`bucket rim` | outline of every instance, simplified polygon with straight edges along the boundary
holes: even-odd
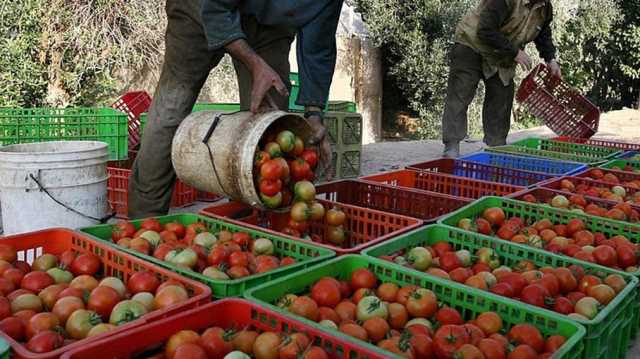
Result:
[[[48,141],[44,142],[36,142],[6,145],[0,147],[0,156],[48,155],[57,154],[84,153],[98,151],[103,149],[108,151],[108,145],[106,142],[96,141]],[[66,145],[84,145],[88,148],[81,149],[54,151],[56,152],[48,151],[40,151],[36,152],[26,151],[10,151],[13,149],[28,148],[32,146],[55,145],[55,144]]]

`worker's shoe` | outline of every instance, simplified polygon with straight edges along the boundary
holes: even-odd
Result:
[[[454,142],[452,143],[445,143],[445,148],[443,153],[443,157],[448,158],[455,158],[459,157],[460,153],[460,146],[459,142]]]

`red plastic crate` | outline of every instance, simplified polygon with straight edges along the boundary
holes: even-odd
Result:
[[[623,150],[626,151],[640,151],[640,144],[624,142],[615,141],[603,139],[598,139],[576,138],[564,136],[560,136],[552,139],[552,140],[557,141],[588,145],[605,147]]]
[[[454,176],[447,174],[434,172],[405,169],[396,171],[388,172],[361,178],[362,180],[376,182],[398,187],[410,188],[416,190],[434,192],[471,200],[490,195],[499,196],[503,196],[515,193],[526,189],[524,187],[501,183]]]
[[[331,201],[398,214],[421,219],[427,222],[434,222],[440,217],[468,204],[472,201],[443,194],[420,191],[355,180],[343,180],[320,185],[316,187],[316,192],[319,198]]]
[[[2,243],[12,245],[18,252],[18,260],[23,260],[31,264],[37,256],[47,253],[58,255],[69,249],[82,253],[93,253],[101,259],[104,276],[114,276],[120,278],[126,284],[130,276],[139,271],[147,271],[155,274],[162,280],[174,279],[184,285],[191,295],[189,300],[181,304],[162,310],[156,310],[138,319],[107,333],[75,342],[48,353],[33,353],[1,331],[0,336],[11,345],[13,352],[12,358],[46,359],[51,358],[57,358],[65,352],[120,333],[125,334],[131,329],[172,316],[178,313],[210,302],[211,292],[208,286],[130,255],[108,245],[92,239],[85,235],[67,229],[55,228],[40,231],[6,237],[2,238]]]
[[[518,193],[509,197],[517,200],[524,201],[526,195],[533,195],[538,201],[537,203],[550,205],[551,200],[558,195],[562,195],[569,197],[566,192],[547,188],[535,188],[522,192]],[[608,210],[616,206],[617,202],[596,197],[584,196],[586,201],[597,205]],[[631,205],[631,208],[640,211],[640,206]],[[629,223],[639,223],[636,221],[630,220]],[[599,216],[605,218],[604,216]]]
[[[135,91],[126,93],[113,103],[111,107],[121,111],[128,115],[128,126],[129,138],[128,145],[130,150],[136,148],[140,142],[141,138],[140,131],[141,124],[140,119],[140,114],[147,112],[151,104],[152,100],[148,93],[144,91]]]
[[[421,220],[409,217],[346,204],[332,202],[318,199],[328,209],[336,206],[342,209],[346,216],[345,231],[347,235],[347,239],[341,247],[324,241],[320,242],[313,241],[314,245],[320,246],[334,251],[339,255],[360,253],[363,249],[419,227],[423,224]],[[297,240],[304,240],[281,232],[287,227],[287,223],[290,217],[288,212],[280,213],[269,211],[262,211],[237,202],[229,202],[200,210],[200,214],[222,220],[231,223],[264,231],[275,235]],[[323,221],[310,221],[309,232],[313,235],[318,235],[324,239],[327,228]]]
[[[421,171],[425,171],[448,174],[455,176],[487,181],[492,182],[497,182],[520,186],[529,186],[557,177],[553,174],[512,168],[505,164],[504,166],[482,163],[478,160],[474,159],[457,159],[441,158],[408,166],[407,169]],[[506,156],[487,154],[491,157],[502,158],[501,162],[508,162],[504,159],[508,157],[512,160],[521,161],[524,166],[528,161],[542,162],[549,162],[549,167],[553,164],[549,161],[545,161],[541,159],[533,159],[518,160],[518,156]],[[479,153],[478,155],[483,155],[486,153]]]
[[[225,197],[214,193],[205,192],[201,191],[197,191],[196,195],[196,199],[197,201],[208,202],[215,202],[220,200]]]
[[[131,331],[125,334],[115,335],[65,354],[62,359],[102,358],[106,352],[113,359],[125,359],[137,357],[150,349],[158,349],[159,345],[167,341],[172,335],[181,330],[191,330],[200,332],[211,326],[218,326],[225,329],[250,327],[257,330],[290,333],[300,332],[309,336],[313,344],[322,348],[328,353],[331,359],[381,359],[387,357],[383,353],[361,347],[346,336],[339,337],[305,324],[298,320],[278,313],[255,303],[240,299],[224,299],[183,313],[177,316],[160,321]]]
[[[552,75],[545,64],[540,64],[523,80],[516,94],[516,100],[535,116],[543,120],[545,124],[558,135],[579,138],[591,138],[598,130],[600,110],[584,96],[561,79]]]

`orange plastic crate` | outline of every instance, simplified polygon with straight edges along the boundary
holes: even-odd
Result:
[[[335,251],[338,255],[355,254],[366,248],[421,226],[424,222],[415,218],[334,202],[319,200],[327,209],[337,206],[346,214],[346,222],[344,226],[347,236],[346,241],[341,247],[325,241],[319,242],[314,241],[313,244]],[[281,232],[286,228],[290,213],[278,213],[271,211],[262,211],[237,202],[229,202],[203,209],[199,214],[219,219],[242,226],[258,229],[275,235],[297,240],[301,239]],[[310,221],[309,232],[313,235],[318,235],[323,239],[327,230],[327,225],[322,221]]]
[[[205,192],[201,191],[197,191],[196,195],[196,199],[197,201],[208,202],[215,202],[220,200],[225,197],[214,193]]]
[[[57,358],[65,352],[114,335],[125,332],[131,329],[172,316],[178,313],[210,302],[211,294],[209,287],[196,281],[191,280],[173,272],[142,260],[72,230],[55,228],[23,234],[15,235],[2,238],[2,243],[12,245],[18,252],[18,260],[23,260],[31,264],[37,256],[47,253],[58,255],[69,249],[82,253],[92,253],[100,257],[102,264],[102,275],[118,277],[126,284],[130,276],[139,271],[147,271],[153,273],[162,280],[172,279],[183,284],[191,296],[188,301],[166,309],[153,311],[138,319],[107,333],[75,342],[48,353],[33,353],[1,331],[0,336],[11,345],[13,352],[12,358],[42,359]]]
[[[524,190],[525,187],[518,186],[502,183],[479,180],[463,177],[459,177],[447,174],[434,172],[406,169],[396,171],[388,172],[360,178],[364,181],[369,181],[376,182],[398,187],[410,188],[416,190],[426,191],[439,193],[465,199],[478,199],[484,196],[502,196],[509,195]]]
[[[299,332],[308,335],[312,343],[324,349],[331,359],[381,359],[387,357],[384,353],[364,348],[344,337],[340,337],[312,327],[296,319],[281,314],[255,303],[240,299],[224,299],[181,314],[147,326],[138,328],[124,335],[113,336],[67,353],[61,359],[71,359],[99,358],[109,352],[109,358],[120,359],[131,358],[146,351],[150,348],[158,348],[159,344],[167,341],[172,335],[181,330],[201,331],[212,326],[218,326],[224,329],[251,327],[258,330],[291,333]]]

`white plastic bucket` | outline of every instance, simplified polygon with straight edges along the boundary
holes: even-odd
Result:
[[[108,147],[106,143],[91,141],[57,141],[51,142],[20,144],[0,147],[0,200],[4,234],[14,234],[54,227],[76,228],[95,225],[110,212],[107,200],[107,173]]]

